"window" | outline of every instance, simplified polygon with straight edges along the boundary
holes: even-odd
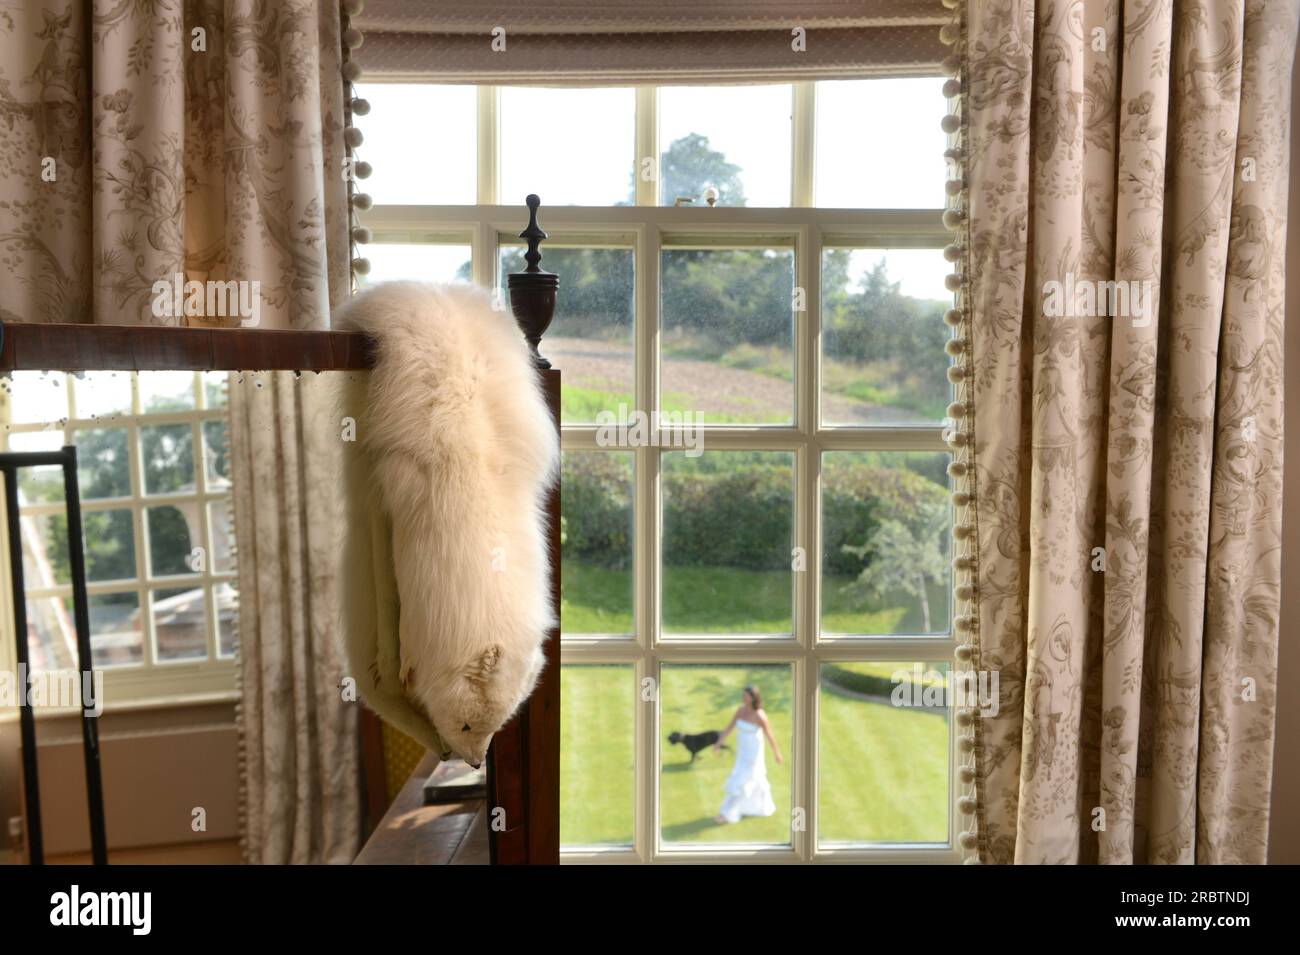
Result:
[[[8,381],[0,412],[4,419],[4,449],[11,451],[56,450],[69,442],[77,445],[92,650],[95,666],[105,672],[105,695],[112,704],[155,697],[233,692],[237,603],[226,429],[226,374],[187,372],[87,372],[81,375],[16,371]],[[62,472],[57,468],[22,469],[19,484],[30,659],[35,669],[76,669],[77,662]],[[6,642],[13,639],[8,586],[3,594]],[[12,659],[12,647],[4,646],[5,659]]]
[[[543,267],[560,274],[559,307],[541,350],[563,373],[562,839],[567,861],[736,859],[760,854],[790,860],[887,859],[955,862],[951,712],[921,692],[891,706],[893,688],[946,688],[957,642],[951,635],[948,452],[942,433],[949,395],[943,314],[953,301],[944,284],[942,81],[927,77],[819,83],[635,89],[478,88],[476,203],[427,205],[419,172],[363,215],[375,241],[364,252],[376,265],[401,259],[404,276],[449,273],[497,289],[522,265],[521,212],[527,192],[543,198]],[[735,753],[689,752],[668,737],[723,728],[748,684],[760,690],[783,762],[765,753],[775,812],[727,825],[714,823]],[[406,118],[390,87],[372,84],[360,92],[372,102],[362,130],[400,126]],[[638,414],[665,415],[634,438]],[[894,130],[887,150],[871,131]],[[380,176],[385,155],[369,153]],[[455,143],[471,139],[462,122]]]

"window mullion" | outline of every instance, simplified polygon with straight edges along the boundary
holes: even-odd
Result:
[[[814,651],[801,656],[793,665],[792,677],[795,683],[794,705],[792,715],[793,740],[790,766],[792,806],[803,810],[802,826],[797,830],[791,829],[792,846],[800,861],[811,861],[815,848],[817,804],[816,767],[818,744],[816,713],[816,697],[821,664]]]
[[[135,538],[135,553],[137,588],[142,651],[140,667],[150,669],[157,662],[151,602],[151,592],[146,584],[147,576],[149,543],[143,503],[144,489],[144,468],[142,444],[138,420],[143,410],[138,375],[130,373],[132,418],[126,422],[129,477],[131,496],[129,501]]]
[[[793,853],[804,862],[811,858],[814,827],[816,790],[811,768],[817,746],[816,725],[813,719],[813,699],[819,665],[815,655],[817,643],[818,543],[818,519],[817,508],[820,462],[814,441],[818,418],[819,379],[814,349],[819,279],[820,232],[807,224],[797,232],[795,254],[796,286],[804,307],[794,310],[795,338],[796,426],[801,441],[796,452],[794,510],[796,545],[802,548],[803,570],[795,572],[794,628],[796,637],[804,651],[792,666],[793,691],[790,777],[792,807],[803,811],[802,827],[790,830]],[[796,157],[799,151],[799,87],[804,84],[796,84]],[[800,196],[797,157],[794,176],[796,205]]]
[[[658,640],[659,624],[659,460],[658,448],[653,446],[635,449],[635,530],[636,536],[634,577],[637,582],[635,600],[637,640],[644,647],[653,649]],[[635,300],[634,325],[634,383],[636,408],[649,414],[659,406],[659,346],[660,300],[659,275],[660,237],[657,227],[649,226],[638,229],[634,264]]]
[[[12,598],[12,583],[9,550],[7,546],[0,549],[0,613],[6,623],[0,627],[0,665],[12,672],[16,667],[16,656],[17,636],[9,622],[14,619],[15,609]],[[0,424],[4,425],[7,433],[2,446],[5,451],[11,450],[9,435],[13,433],[10,429],[13,413],[12,405],[14,392],[11,377],[8,388],[0,391]],[[7,508],[0,508],[0,528],[6,531],[5,541],[10,541],[9,534],[18,533],[17,528],[8,528]],[[0,478],[0,486],[4,483]]]
[[[649,702],[643,702],[640,693],[641,680],[651,677],[658,688],[659,674],[656,650],[660,624],[660,458],[658,448],[652,445],[635,449],[635,487],[634,604],[636,640],[646,653],[637,667],[637,685],[634,700],[638,710],[634,728],[636,735],[636,847],[643,862],[654,859],[658,839],[658,694]],[[637,229],[634,266],[635,296],[634,330],[635,407],[647,412],[659,407],[660,235],[658,228],[648,223]],[[649,99],[653,117],[653,89],[647,98],[638,90],[639,118],[643,99]],[[638,175],[638,202],[642,196],[642,184]]]
[[[636,205],[654,207],[659,204],[660,181],[658,135],[658,114],[657,86],[638,86],[636,90],[635,145],[635,167],[633,172],[636,192]],[[654,175],[647,178],[643,173],[647,167],[646,159],[652,160],[647,166],[654,171]]]
[[[657,797],[659,756],[657,744],[659,720],[659,675],[657,663],[652,652],[639,658],[634,665],[634,763],[634,825],[633,848],[642,863],[652,862],[656,853],[659,810]],[[643,699],[642,686],[647,678],[653,680],[656,691],[649,702]]]
[[[199,452],[192,455],[195,469],[196,486],[201,489],[201,494],[188,502],[195,517],[201,552],[201,578],[200,583],[207,622],[206,634],[207,654],[206,662],[217,661],[219,648],[219,617],[215,588],[211,576],[213,559],[209,529],[209,504],[207,496],[207,470],[208,456],[203,422],[200,418],[192,423],[192,446]]]
[[[814,172],[815,165],[816,83],[811,81],[794,83],[792,111],[794,126],[792,140],[792,203],[794,207],[809,208],[815,206],[815,193]]]
[[[476,225],[471,245],[471,270],[475,283],[481,287],[494,289],[504,303],[509,300],[504,289],[499,285],[499,281],[504,282],[506,278],[498,275],[499,249],[499,237],[496,231],[485,218]]]
[[[796,474],[796,524],[798,528],[798,545],[804,548],[805,568],[797,594],[796,606],[798,614],[797,632],[804,648],[816,649],[818,633],[818,597],[820,590],[820,448],[817,438],[820,409],[820,363],[819,358],[821,233],[816,227],[810,226],[799,232],[796,254],[798,283],[804,294],[804,310],[796,312],[797,422],[803,439]]]
[[[658,736],[659,678],[657,646],[660,621],[660,558],[659,481],[660,459],[657,447],[642,447],[635,450],[634,620],[637,642],[643,653],[637,664],[634,701],[637,711],[634,727],[636,734],[636,847],[643,861],[652,860],[657,842],[658,801],[657,794],[658,772]],[[646,702],[641,695],[642,680],[652,678],[657,692]]]
[[[478,86],[477,91],[477,205],[482,206],[493,206],[499,202],[500,136],[499,108],[500,100],[500,88],[496,86]]]

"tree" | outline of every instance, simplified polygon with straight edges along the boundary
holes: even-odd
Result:
[[[689,333],[697,339],[692,344],[709,352],[723,352],[742,343],[756,346],[775,345],[789,348],[792,340],[794,264],[790,250],[723,249],[697,250],[666,248],[661,261],[662,312],[666,329],[676,333]]]
[[[660,167],[661,202],[671,205],[678,197],[689,197],[702,204],[704,189],[711,186],[719,191],[718,205],[745,206],[746,198],[740,177],[741,167],[728,161],[723,153],[712,149],[707,137],[697,133],[692,133],[673,142],[663,154]],[[635,194],[635,180],[632,189],[633,198]]]
[[[921,608],[923,629],[927,633],[932,631],[928,591],[929,584],[942,581],[948,570],[948,560],[943,542],[950,513],[947,495],[941,486],[914,472],[900,470],[893,485],[883,485],[873,515],[876,525],[863,545],[843,545],[843,551],[866,561],[855,585],[874,597],[882,598],[893,592],[904,592],[917,599]]]
[[[941,317],[950,304],[943,300],[918,299],[901,293],[900,283],[889,278],[885,259],[881,259],[854,284],[849,281],[850,249],[829,249],[823,257],[822,305],[823,348],[829,364],[827,372],[854,373],[854,378],[843,380],[847,390],[869,400],[937,419],[950,399],[950,388],[942,372],[944,343],[950,332]]]

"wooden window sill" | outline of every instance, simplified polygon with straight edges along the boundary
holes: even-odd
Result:
[[[436,757],[426,753],[353,863],[360,865],[489,865],[489,849],[485,800],[481,799],[427,806],[423,801],[423,784],[437,764]]]

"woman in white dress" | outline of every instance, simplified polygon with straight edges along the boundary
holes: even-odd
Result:
[[[719,823],[736,823],[743,816],[771,816],[776,810],[765,768],[763,737],[771,744],[776,764],[782,763],[782,756],[763,708],[760,692],[754,686],[745,686],[743,693],[744,700],[714,745],[715,751],[719,751],[733,728],[737,729],[736,763],[725,785],[725,796],[720,812],[714,819]]]

